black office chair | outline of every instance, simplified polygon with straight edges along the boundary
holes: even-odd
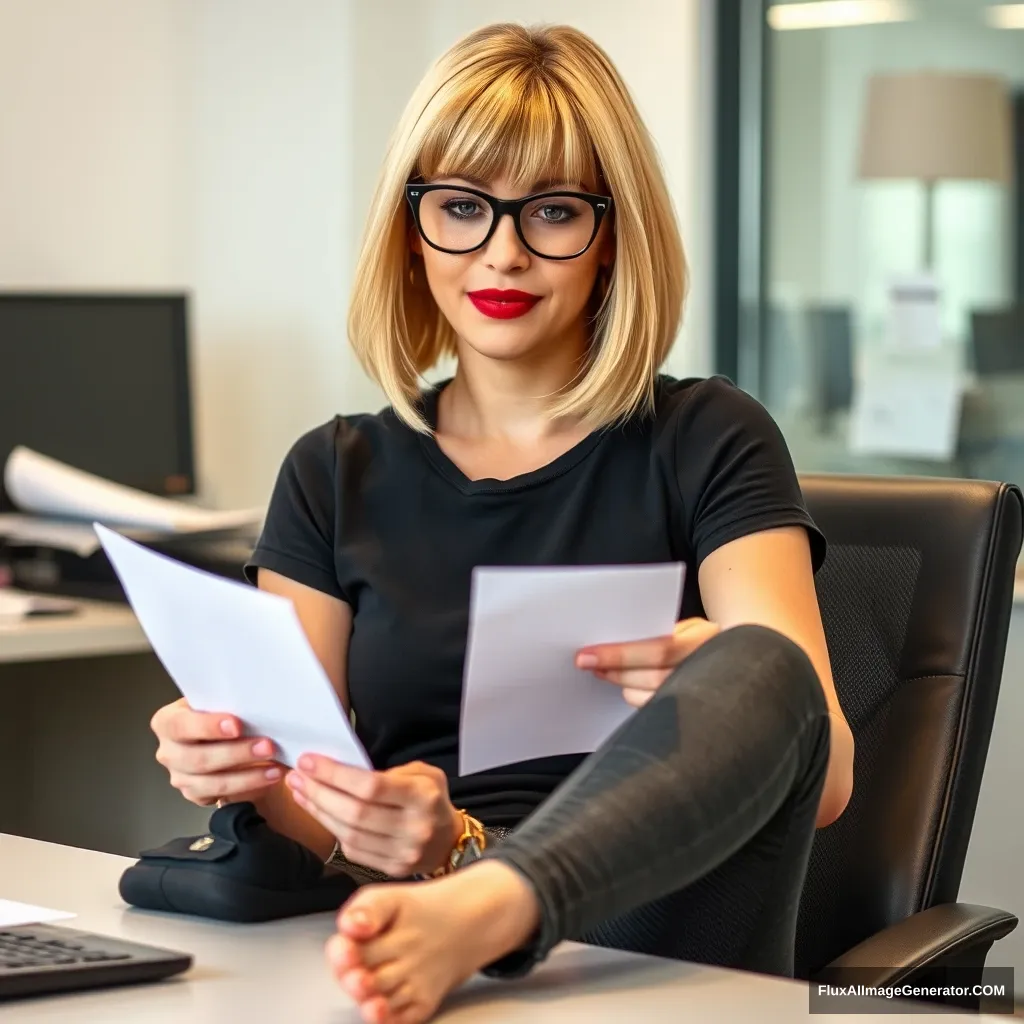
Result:
[[[1014,486],[976,481],[810,475],[800,478],[809,509],[831,546],[816,580],[838,694],[856,740],[854,794],[842,817],[816,835],[800,909],[795,968],[798,978],[826,977],[831,983],[877,985],[932,983],[947,966],[980,972],[991,944],[1014,929],[1018,918],[1001,910],[956,902],[996,708],[1012,602],[1015,563],[1022,544],[1022,493]]]

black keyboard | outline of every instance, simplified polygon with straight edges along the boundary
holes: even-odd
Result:
[[[0,930],[0,1000],[83,989],[159,980],[184,971],[191,966],[193,958],[189,955],[62,927],[32,925]]]

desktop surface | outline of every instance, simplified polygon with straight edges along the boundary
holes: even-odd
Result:
[[[0,893],[7,898],[77,913],[67,926],[191,953],[196,961],[189,973],[165,982],[21,1001],[0,1008],[4,1023],[72,1019],[78,1024],[117,1024],[121,1022],[212,1024],[247,1019],[269,1022],[300,1021],[304,1024],[358,1024],[358,1010],[327,974],[322,947],[332,930],[333,914],[324,914],[258,925],[237,925],[127,909],[118,897],[117,880],[130,860],[0,834]],[[507,1024],[598,1024],[636,1020],[677,1024],[707,1020],[787,1022],[808,1016],[807,986],[797,982],[668,960],[661,960],[565,943],[529,977],[512,983],[475,978],[434,1019],[443,1024],[486,1021]],[[847,1024],[878,1019],[875,1014],[816,1014],[821,1024]],[[981,1021],[999,1018],[954,1013],[944,1019]]]

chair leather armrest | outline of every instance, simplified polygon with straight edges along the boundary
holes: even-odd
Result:
[[[984,955],[993,942],[1005,936],[1016,927],[1019,918],[1003,910],[958,902],[938,905],[919,912],[863,940],[815,974],[814,978],[838,985],[859,984],[870,986],[886,986],[911,981],[932,969],[959,962],[972,951],[984,961]]]

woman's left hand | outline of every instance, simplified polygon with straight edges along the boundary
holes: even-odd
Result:
[[[637,641],[597,645],[584,648],[577,652],[576,667],[591,671],[600,678],[623,687],[623,698],[633,707],[640,707],[650,699],[678,664],[704,643],[721,631],[718,625],[702,618],[690,618],[678,622],[670,635]]]
[[[444,863],[462,831],[462,817],[450,802],[446,775],[438,768],[418,761],[381,772],[341,764],[324,756],[306,754],[299,759],[298,769],[285,776],[295,802],[337,838],[344,855],[352,862],[376,869],[396,878],[418,873],[431,873]]]

